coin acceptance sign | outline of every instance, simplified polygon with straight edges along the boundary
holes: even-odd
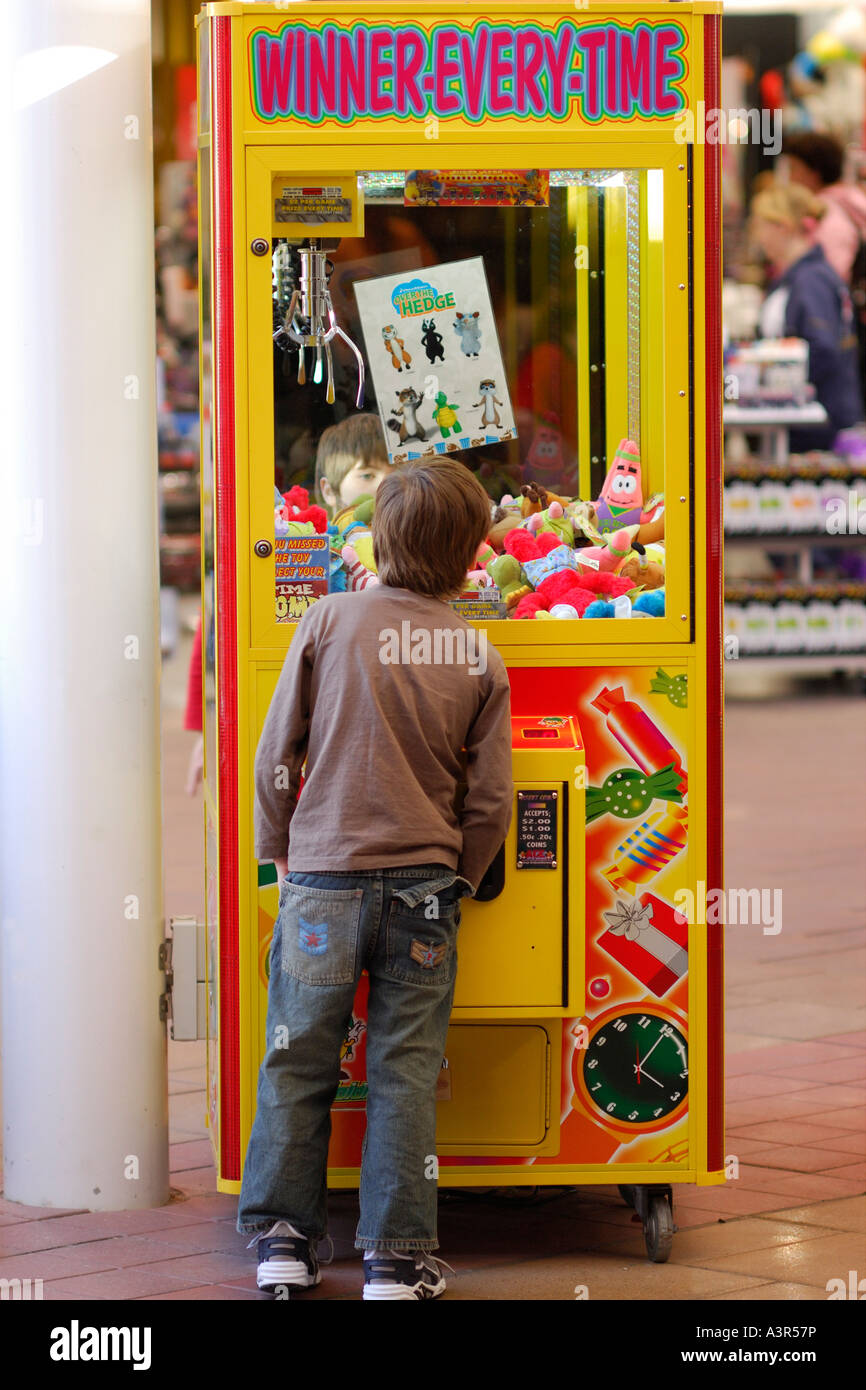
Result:
[[[558,793],[554,790],[517,791],[517,869],[555,869],[557,865],[557,813]]]

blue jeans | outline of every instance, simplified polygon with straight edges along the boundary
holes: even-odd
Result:
[[[367,1036],[367,1126],[363,1145],[356,1249],[437,1250],[436,1117],[436,1085],[443,1058],[456,977],[456,938],[460,919],[459,898],[472,888],[451,868],[436,864],[377,870],[331,873],[290,872],[280,885],[280,906],[271,949],[265,1055],[259,1073],[256,1115],[246,1156],[236,1229],[245,1233],[263,1232],[282,1219],[314,1242],[327,1234],[326,1175],[331,1122],[330,1111],[340,1076],[340,1049],[351,1021],[353,1000],[362,969],[369,973]]]

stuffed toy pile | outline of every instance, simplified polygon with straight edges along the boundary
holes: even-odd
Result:
[[[644,501],[637,444],[626,439],[620,443],[598,499],[592,503],[555,494],[536,482],[525,483],[518,497],[507,494],[492,508],[491,527],[466,578],[465,591],[497,589],[508,617],[518,620],[582,619],[665,616],[664,502],[659,494]],[[373,496],[364,495],[329,522],[323,508],[310,504],[305,488],[292,487],[275,511],[276,535],[328,533],[331,553],[331,590],[359,590],[378,583],[370,526],[375,505]]]

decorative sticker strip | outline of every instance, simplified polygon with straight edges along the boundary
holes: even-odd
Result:
[[[409,206],[445,206],[452,207],[475,206],[547,206],[549,202],[549,173],[544,170],[469,170],[457,172],[448,172],[437,170],[412,170],[406,176],[404,191],[404,205]]]

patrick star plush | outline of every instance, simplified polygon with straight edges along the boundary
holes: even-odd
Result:
[[[596,504],[596,525],[602,537],[628,526],[640,524],[643,506],[640,454],[637,446],[632,440],[622,439],[618,447]]]

